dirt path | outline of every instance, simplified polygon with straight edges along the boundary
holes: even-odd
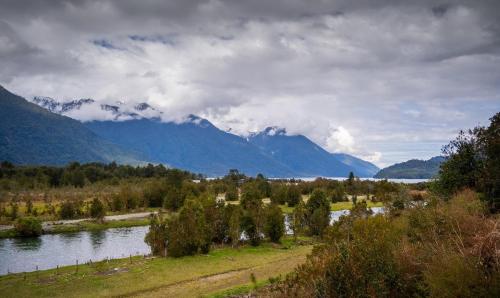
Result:
[[[158,213],[155,211],[150,212],[130,213],[129,214],[113,215],[103,217],[107,221],[123,220],[132,219],[138,219],[147,217],[153,213]],[[43,230],[51,230],[54,226],[67,225],[76,224],[81,222],[86,221],[92,220],[92,218],[85,218],[81,219],[67,220],[51,221],[47,221],[42,223]],[[15,228],[13,225],[0,225],[0,230],[7,230]]]
[[[259,281],[280,275],[284,275],[289,272],[305,261],[306,255],[292,257],[287,256],[272,262],[261,265],[224,272],[207,276],[202,276],[196,279],[188,280],[166,285],[153,289],[132,294],[126,296],[137,297],[200,297],[212,293],[236,287],[242,285],[250,283],[250,276],[252,272]]]

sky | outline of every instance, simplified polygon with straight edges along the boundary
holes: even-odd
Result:
[[[426,159],[440,154],[440,149],[462,129],[489,124],[488,119],[500,109],[500,0],[453,1],[339,0],[258,0],[240,1],[220,0],[198,1],[122,0],[118,1],[0,0],[0,85],[24,97],[47,96],[62,100],[89,98],[105,102],[147,102],[163,112],[163,121],[178,121],[188,114],[195,114],[208,119],[221,129],[243,136],[273,126],[286,128],[289,134],[304,134],[330,152],[346,152],[370,161],[381,167],[413,158]],[[100,119],[99,113],[80,115],[80,120]]]

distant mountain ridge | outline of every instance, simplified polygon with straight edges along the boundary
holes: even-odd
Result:
[[[275,127],[269,127],[259,133],[250,135],[248,139],[250,143],[254,144],[261,150],[274,157],[274,158],[287,165],[305,177],[311,176],[344,177],[348,176],[351,171],[360,177],[371,177],[378,172],[379,168],[372,164],[347,154],[333,154],[328,152],[303,135],[287,135],[286,129]]]
[[[69,116],[73,116],[74,113],[84,109],[100,110],[104,112],[108,112],[109,117],[106,119],[113,120],[126,120],[148,118],[157,118],[161,116],[162,112],[158,111],[148,104],[144,102],[131,106],[119,101],[114,104],[100,104],[90,98],[72,100],[60,102],[50,97],[36,96],[30,101],[54,113]]]
[[[105,120],[81,122],[71,119],[73,125],[77,125],[95,138],[94,147],[85,146],[73,138],[68,136],[63,147],[74,153],[58,161],[59,155],[53,154],[47,149],[54,144],[43,141],[51,135],[40,138],[37,143],[30,143],[30,148],[44,147],[46,152],[43,159],[33,159],[31,154],[22,158],[12,159],[9,155],[9,149],[5,149],[0,155],[0,160],[9,159],[17,163],[54,163],[61,164],[73,159],[79,161],[107,161],[111,158],[141,162],[162,163],[166,165],[212,176],[220,176],[226,174],[229,169],[237,169],[249,175],[260,173],[270,177],[290,177],[347,176],[351,171],[361,177],[371,177],[379,170],[375,165],[347,154],[329,153],[303,135],[287,135],[286,130],[275,127],[269,127],[262,132],[253,134],[246,138],[222,131],[207,120],[194,115],[188,115],[183,123],[161,122],[161,112],[146,103],[140,103],[133,106],[120,102],[113,104],[101,104],[90,98],[59,102],[49,97],[34,97],[30,103],[21,98],[23,105],[34,106],[50,117],[71,120],[61,114],[76,118],[88,112],[97,111],[103,115]],[[23,132],[28,135],[41,134],[34,127],[30,126]],[[21,129],[22,125],[13,120],[13,125]],[[97,150],[99,146],[99,154],[87,155]],[[30,119],[32,115],[24,117]]]
[[[8,91],[0,86],[0,160],[6,160],[18,164],[29,164],[62,165],[73,161],[84,162],[109,162],[114,161],[135,164],[140,162],[141,158],[139,153],[126,150],[106,140],[99,137],[80,122],[71,118],[52,113]]]
[[[427,160],[422,160],[414,159],[392,165],[381,170],[373,178],[384,178],[407,179],[429,179],[434,177],[438,174],[441,163],[445,161],[445,157],[441,156],[437,156]]]

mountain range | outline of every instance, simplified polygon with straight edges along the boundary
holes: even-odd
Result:
[[[0,124],[0,160],[7,160],[20,164],[64,164],[70,161],[108,161],[115,160],[121,163],[137,164],[150,162],[163,164],[211,176],[225,175],[229,169],[237,169],[246,174],[253,175],[260,173],[270,177],[312,177],[316,176],[345,177],[352,171],[359,177],[372,177],[379,169],[374,165],[348,154],[330,153],[302,135],[288,135],[285,129],[270,127],[259,133],[252,134],[246,138],[220,130],[207,120],[194,115],[187,115],[183,123],[163,122],[161,118],[162,113],[145,102],[131,106],[121,102],[103,104],[87,98],[61,102],[48,97],[35,97],[29,102],[1,87],[0,94],[0,101],[2,109]],[[87,111],[100,112],[103,120],[82,122],[71,118],[78,118]]]
[[[434,178],[438,174],[440,167],[441,163],[447,159],[442,156],[431,157],[429,160],[422,160],[414,159],[392,165],[381,170],[373,178],[388,178],[411,179],[427,179]]]
[[[10,161],[16,164],[37,164],[62,165],[73,161],[84,162],[107,162],[116,161],[122,163],[138,163],[142,158],[140,153],[124,149],[100,137],[87,128],[79,121],[49,111],[27,101],[23,98],[13,94],[0,86],[0,160]]]

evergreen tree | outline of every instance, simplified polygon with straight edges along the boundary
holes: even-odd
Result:
[[[284,217],[281,209],[278,205],[274,204],[270,204],[266,210],[266,218],[264,227],[264,231],[266,235],[272,242],[279,243],[281,238],[284,234],[285,230],[284,223]]]

